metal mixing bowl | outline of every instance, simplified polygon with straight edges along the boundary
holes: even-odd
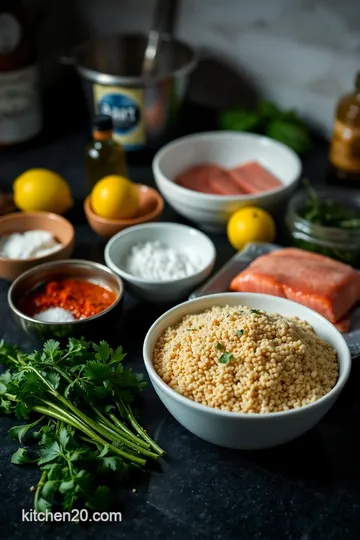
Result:
[[[121,143],[127,151],[157,148],[173,136],[179,114],[179,108],[183,102],[188,85],[189,76],[197,64],[196,54],[190,46],[169,36],[163,35],[160,40],[154,73],[150,76],[142,75],[142,68],[144,55],[147,44],[147,36],[132,34],[109,36],[91,41],[81,46],[72,59],[67,58],[65,61],[73,63],[83,80],[85,94],[91,114],[101,113],[112,116],[114,127],[114,139]]]
[[[17,323],[29,336],[38,341],[44,341],[50,338],[62,339],[69,337],[85,337],[94,340],[98,338],[107,338],[112,332],[120,318],[123,303],[124,287],[122,280],[108,268],[101,264],[95,262],[73,259],[75,260],[65,260],[42,264],[25,272],[13,282],[8,292],[8,302],[13,315]],[[42,322],[24,314],[18,307],[20,300],[32,291],[52,280],[64,279],[65,278],[86,280],[109,288],[117,295],[117,299],[110,307],[96,315],[84,319],[63,323]]]

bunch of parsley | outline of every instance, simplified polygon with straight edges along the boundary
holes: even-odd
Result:
[[[141,376],[123,367],[124,354],[121,346],[114,351],[104,340],[98,344],[70,338],[66,347],[62,349],[58,341],[50,340],[43,345],[43,350],[27,354],[3,341],[0,342],[0,363],[9,368],[0,377],[0,409],[3,413],[12,414],[28,423],[10,429],[9,434],[22,444],[24,440],[32,444],[18,449],[12,457],[12,464],[35,464],[41,469],[41,477],[35,489],[34,506],[37,511],[43,511],[59,504],[63,510],[70,510],[76,505],[83,504],[91,509],[105,509],[109,494],[109,488],[101,483],[108,476],[113,476],[114,471],[124,474],[130,467],[143,468],[148,459],[158,459],[164,452],[149,436],[135,418],[131,405],[145,383]]]

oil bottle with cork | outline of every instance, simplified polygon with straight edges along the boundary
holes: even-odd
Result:
[[[355,188],[360,188],[360,71],[355,76],[355,86],[352,92],[343,96],[339,101],[337,105],[334,123],[332,139],[330,147],[329,161],[330,165],[328,179],[330,184],[342,185]]]
[[[127,177],[127,168],[125,151],[120,144],[113,140],[113,125],[112,118],[107,115],[98,115],[93,119],[92,136],[93,140],[87,147],[85,156],[86,164],[87,187],[90,192],[95,184],[101,179],[109,175],[117,175]]]

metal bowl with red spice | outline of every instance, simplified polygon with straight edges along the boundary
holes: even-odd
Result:
[[[11,286],[8,293],[8,302],[15,319],[22,329],[30,336],[38,340],[44,340],[50,338],[83,337],[98,335],[104,336],[104,332],[113,330],[120,318],[124,289],[122,280],[108,268],[98,263],[84,260],[64,260],[40,265],[26,272],[16,279]]]

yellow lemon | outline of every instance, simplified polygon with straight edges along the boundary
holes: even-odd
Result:
[[[109,219],[131,219],[136,215],[139,209],[139,192],[135,184],[126,178],[121,176],[112,175],[103,178],[96,183],[91,193],[90,198],[91,207],[95,213],[101,217]]]
[[[272,242],[275,240],[276,232],[275,223],[271,215],[263,209],[255,207],[245,207],[235,212],[230,218],[227,225],[227,234],[230,244],[238,251],[244,248],[247,243],[254,242]]]
[[[59,214],[66,212],[73,204],[70,188],[65,180],[58,174],[52,171],[45,169],[30,169],[22,174],[15,180],[13,185],[14,201],[16,205],[20,210],[27,211],[40,211],[53,212]]]

